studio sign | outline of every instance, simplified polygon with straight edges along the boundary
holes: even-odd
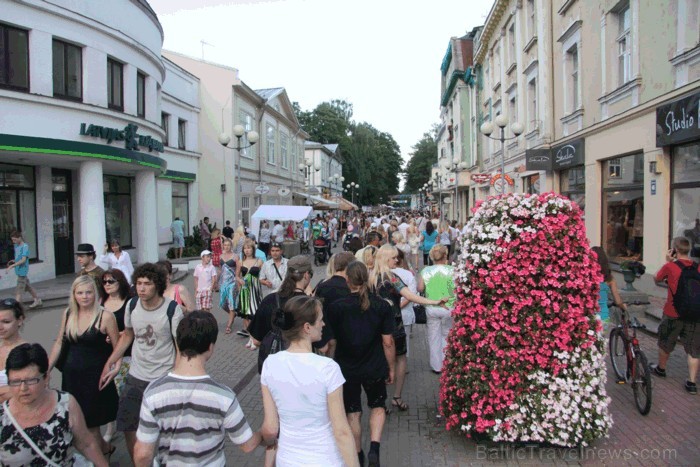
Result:
[[[95,137],[107,140],[108,145],[115,141],[125,141],[125,149],[139,151],[141,146],[148,148],[148,151],[164,152],[164,146],[162,142],[154,139],[150,136],[137,134],[138,125],[133,124],[129,124],[123,129],[110,128],[91,124],[81,123],[79,135]]]
[[[700,138],[700,94],[695,94],[660,107],[656,108],[656,145],[658,147],[690,141]]]
[[[575,156],[576,151],[574,147],[570,145],[566,145],[557,151],[555,158],[555,163],[561,165],[567,165],[571,163]]]

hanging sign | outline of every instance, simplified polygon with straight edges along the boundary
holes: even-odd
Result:
[[[487,173],[479,173],[475,174],[471,174],[471,179],[474,183],[481,184],[489,182],[491,175]]]
[[[535,171],[544,170],[548,171],[552,169],[552,158],[550,149],[527,149],[525,155],[526,163],[525,170]]]
[[[261,184],[261,185],[256,186],[254,191],[255,191],[256,194],[261,195],[268,193],[270,190],[269,186]]]
[[[498,173],[491,177],[490,184],[495,187],[497,181],[501,178],[501,175],[502,174]],[[504,178],[507,184],[513,187],[514,183],[514,182],[512,178],[507,174],[505,174]]]

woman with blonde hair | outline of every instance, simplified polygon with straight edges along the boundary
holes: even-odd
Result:
[[[235,229],[232,241],[233,249],[234,253],[239,257],[241,257],[243,250],[243,245],[246,238],[244,226],[240,225]]]
[[[391,237],[392,243],[395,247],[403,253],[405,258],[409,258],[411,253],[411,248],[400,231],[398,231],[393,233]]]
[[[374,246],[370,245],[363,249],[361,261],[366,266],[369,271],[373,271],[375,260],[375,256],[377,252],[378,248]]]
[[[418,281],[418,291],[425,291],[427,298],[446,297],[450,300],[446,302],[447,307],[426,306],[427,324],[427,331],[426,335],[429,349],[429,361],[432,371],[437,374],[441,373],[447,336],[452,325],[451,309],[454,304],[454,267],[448,264],[448,249],[443,245],[437,244],[431,248],[429,253],[433,264],[422,269],[420,273],[421,280]]]
[[[115,316],[110,312],[105,312],[98,300],[98,291],[96,281],[90,276],[86,275],[76,278],[72,285],[69,306],[66,310],[55,342],[51,353],[49,369],[57,365],[62,373],[62,389],[75,397],[83,412],[88,429],[98,443],[104,454],[111,455],[115,448],[104,441],[100,433],[100,427],[116,419],[118,400],[117,390],[113,380],[103,390],[99,390],[101,372],[119,341],[119,332]],[[117,368],[122,363],[118,361]]]
[[[221,273],[218,281],[220,293],[219,305],[229,316],[225,331],[226,334],[231,334],[238,300],[239,288],[243,282],[240,276],[241,270],[240,262],[233,251],[233,244],[230,239],[224,238],[222,245],[223,251],[221,255]]]
[[[442,221],[439,226],[438,236],[439,244],[445,246],[447,250],[447,257],[449,258],[451,250],[452,239],[451,230],[448,221]]]
[[[419,263],[419,248],[421,240],[421,235],[416,223],[415,219],[411,219],[408,227],[406,230],[406,239],[408,244],[410,248],[410,255],[407,257],[409,265],[412,269],[417,270]]]
[[[369,286],[371,290],[382,298],[391,303],[395,321],[394,339],[396,348],[396,383],[392,405],[402,411],[408,410],[408,406],[401,397],[405,377],[407,362],[406,354],[407,350],[406,334],[403,323],[401,309],[401,297],[411,302],[426,305],[442,306],[449,298],[445,298],[438,300],[425,298],[411,292],[402,279],[391,270],[397,266],[399,259],[397,247],[386,244],[379,248],[374,263],[374,267],[369,275]]]
[[[242,259],[240,263],[240,275],[242,278],[242,283],[239,298],[239,315],[244,319],[244,328],[236,333],[239,335],[250,338],[246,347],[254,351],[257,347],[253,342],[247,329],[262,300],[262,291],[259,276],[263,262],[259,259],[255,257],[255,242],[251,239],[245,239],[242,249],[243,253]]]

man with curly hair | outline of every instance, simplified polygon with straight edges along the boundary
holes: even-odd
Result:
[[[101,380],[101,389],[109,383],[119,371],[119,364],[125,351],[132,345],[132,355],[131,366],[121,393],[117,418],[117,430],[124,432],[127,448],[133,461],[133,453],[139,421],[139,414],[144,392],[150,383],[168,373],[173,368],[176,352],[174,343],[175,331],[183,316],[182,310],[176,302],[163,297],[167,282],[164,269],[155,264],[145,262],[135,270],[132,277],[138,297],[130,300],[126,308],[124,318],[125,328],[116,347],[104,367]]]

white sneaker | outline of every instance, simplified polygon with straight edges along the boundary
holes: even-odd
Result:
[[[41,299],[35,299],[33,303],[29,305],[30,310],[31,309],[35,308],[40,307],[44,304],[43,303]]]

